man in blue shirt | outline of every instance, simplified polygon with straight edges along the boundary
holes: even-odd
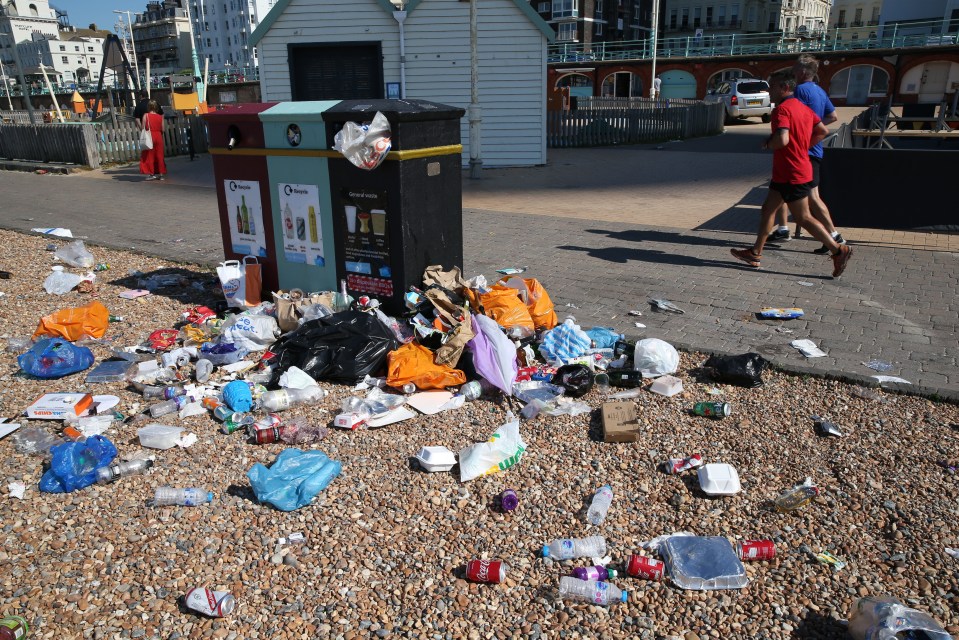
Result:
[[[797,79],[797,85],[794,96],[808,106],[821,120],[827,126],[837,120],[834,107],[825,91],[814,81],[819,65],[818,61],[810,55],[804,53],[797,61],[793,69]],[[820,165],[823,157],[823,149],[820,142],[809,149],[810,160],[813,166],[813,180],[809,198],[809,205],[811,213],[826,229],[838,244],[845,244],[843,237],[834,227],[830,212],[819,194]],[[768,241],[786,241],[790,240],[787,223],[787,210],[784,205],[777,213],[779,228],[770,234]],[[825,245],[813,251],[818,254],[824,254],[830,251]],[[797,238],[799,233],[797,226]]]

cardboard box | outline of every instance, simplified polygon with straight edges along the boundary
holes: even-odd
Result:
[[[93,405],[93,398],[91,394],[77,393],[51,393],[43,395],[27,408],[25,412],[27,417],[32,419],[61,420],[78,417],[86,412]]]
[[[639,438],[639,426],[637,421],[636,406],[631,400],[623,402],[605,402],[602,407],[603,433],[605,442],[636,442]]]

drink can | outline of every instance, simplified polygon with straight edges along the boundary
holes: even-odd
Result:
[[[770,540],[746,540],[737,544],[737,550],[739,558],[744,561],[761,560],[769,560],[775,558],[776,552],[774,542]]]
[[[698,454],[696,454],[684,459],[669,459],[666,464],[666,469],[669,474],[678,474],[684,471],[700,467],[703,463],[702,456]]]
[[[663,561],[651,558],[634,554],[631,555],[626,568],[626,573],[630,576],[649,580],[658,581],[662,580],[664,573],[665,565]]]
[[[717,402],[699,402],[694,405],[693,411],[695,415],[709,417],[715,419],[721,419],[731,414],[731,407],[729,403]]]
[[[208,588],[193,588],[186,593],[184,600],[187,607],[208,616],[215,617],[223,617],[228,615],[235,609],[236,603],[235,599],[229,592],[221,591],[215,591]]]
[[[477,560],[470,560],[467,565],[467,579],[475,582],[492,583],[501,583],[505,578],[507,568],[506,564],[499,560]]]
[[[7,636],[17,640],[25,639],[29,631],[29,625],[25,619],[19,616],[7,616],[0,619],[0,628],[7,630]]]

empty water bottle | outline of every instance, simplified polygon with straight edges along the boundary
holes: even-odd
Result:
[[[173,413],[178,411],[188,404],[190,400],[190,398],[186,396],[178,396],[164,402],[152,405],[149,409],[152,417],[156,418]]]
[[[596,605],[607,606],[615,602],[627,602],[628,593],[611,584],[606,582],[582,580],[574,577],[561,577],[559,587],[559,594],[562,599],[585,602]]]
[[[110,483],[122,477],[143,473],[153,466],[154,462],[152,459],[136,459],[128,461],[121,462],[97,469],[97,482],[101,484]]]
[[[179,505],[188,506],[197,506],[201,504],[212,502],[214,494],[203,489],[197,488],[176,488],[166,486],[157,488],[153,504],[157,506]]]
[[[467,383],[460,388],[459,395],[463,396],[468,401],[474,401],[490,391],[494,387],[484,380],[480,380],[478,381],[472,381]]]
[[[142,391],[142,394],[145,399],[166,399],[168,400],[176,397],[185,395],[186,391],[183,387],[171,386],[145,386]]]
[[[612,488],[608,485],[603,485],[595,494],[593,498],[587,514],[587,518],[590,523],[594,525],[600,525],[605,519],[613,497]]]
[[[593,536],[580,539],[558,539],[543,547],[542,552],[543,557],[549,557],[555,560],[564,560],[583,557],[604,557],[608,551],[605,539],[601,536]]]
[[[263,395],[260,400],[262,406],[269,411],[280,411],[285,410],[295,405],[319,401],[325,396],[326,392],[318,386],[311,386],[301,389],[292,388],[288,389],[280,389],[268,392]]]

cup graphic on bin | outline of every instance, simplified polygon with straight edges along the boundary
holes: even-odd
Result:
[[[379,209],[373,209],[370,211],[373,234],[379,236],[384,236],[386,233],[386,214],[385,210]]]
[[[345,209],[348,233],[352,234],[356,232],[357,208],[356,206],[345,205]]]

